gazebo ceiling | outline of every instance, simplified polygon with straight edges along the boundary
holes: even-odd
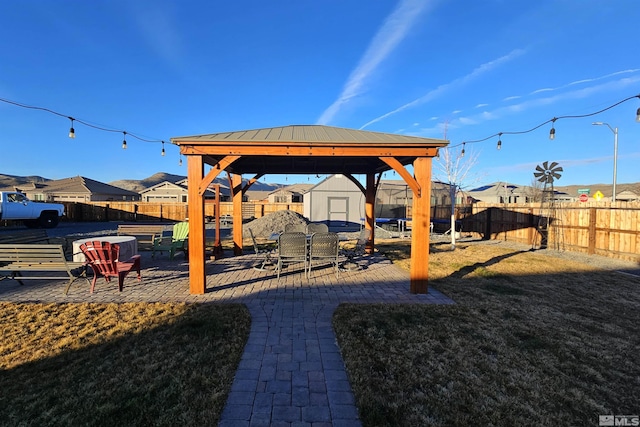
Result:
[[[251,174],[255,175],[272,173],[287,174],[328,174],[339,173],[362,174],[384,172],[391,167],[380,158],[392,157],[402,165],[412,164],[417,157],[434,157],[437,149],[447,145],[448,141],[425,138],[314,125],[297,125],[254,130],[190,136],[172,138],[171,142],[179,146],[183,155],[201,155],[207,165],[215,165],[228,156],[241,156],[225,169],[233,174]]]

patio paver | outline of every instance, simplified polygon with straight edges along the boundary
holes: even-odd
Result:
[[[253,254],[207,262],[207,292],[203,295],[189,295],[188,264],[180,259],[169,261],[164,257],[154,260],[144,252],[142,263],[142,282],[137,282],[134,275],[127,276],[123,292],[117,292],[117,283],[106,284],[101,278],[97,283],[95,293],[90,295],[84,281],[76,281],[68,295],[64,295],[65,281],[29,281],[22,287],[16,281],[4,280],[0,283],[0,300],[18,302],[186,302],[245,303],[252,316],[251,330],[219,426],[329,425],[340,426],[361,426],[355,401],[331,323],[334,310],[341,303],[378,303],[453,304],[452,300],[432,288],[427,295],[409,294],[409,275],[381,255],[372,255],[361,261],[366,268],[359,271],[341,272],[337,280],[331,268],[318,268],[313,270],[309,279],[295,265],[284,271],[279,282],[273,271],[259,271],[252,268],[258,260]]]

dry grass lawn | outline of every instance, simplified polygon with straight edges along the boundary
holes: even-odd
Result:
[[[2,340],[0,346],[0,424],[15,426],[89,425],[130,426],[217,425],[249,332],[250,316],[245,307],[240,305],[201,305],[133,303],[127,304],[19,304],[0,302]]]
[[[457,304],[448,306],[404,305],[341,305],[335,313],[334,324],[363,422],[367,426],[560,425],[597,425],[599,414],[638,414],[640,410],[640,278],[595,269],[585,264],[485,244],[468,245],[460,244],[455,252],[448,251],[448,245],[434,246],[430,258],[430,285],[454,299]],[[408,246],[402,242],[377,244],[379,249],[404,268],[408,268]]]

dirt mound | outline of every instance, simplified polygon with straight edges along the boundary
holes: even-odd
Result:
[[[272,233],[284,231],[285,226],[291,224],[295,225],[300,224],[307,224],[309,221],[303,216],[295,212],[287,210],[281,210],[256,219],[243,225],[243,235],[249,236],[249,227],[257,238],[258,237],[268,238]]]

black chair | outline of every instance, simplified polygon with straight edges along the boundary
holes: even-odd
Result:
[[[359,257],[365,254],[366,246],[370,238],[371,232],[369,229],[362,229],[359,237],[353,248],[345,249],[341,250],[341,255],[346,256],[346,261],[342,264],[341,269],[349,271],[358,270],[362,267],[354,260]]]
[[[315,233],[311,236],[309,248],[309,256],[307,277],[309,277],[311,272],[312,266],[314,261],[318,261],[322,263],[330,262],[335,270],[336,279],[338,278],[339,270],[339,239],[336,233],[325,232],[327,233]]]
[[[272,270],[276,267],[270,256],[274,253],[274,249],[269,245],[260,245],[258,244],[251,228],[249,228],[249,233],[252,239],[255,254],[262,259],[261,264],[256,264],[253,268],[260,271],[267,270]]]
[[[277,275],[278,279],[280,278],[280,274],[284,265],[287,264],[303,262],[304,264],[304,270],[306,273],[307,267],[307,241],[306,234],[302,232],[287,232],[280,234],[278,240],[278,252]]]

